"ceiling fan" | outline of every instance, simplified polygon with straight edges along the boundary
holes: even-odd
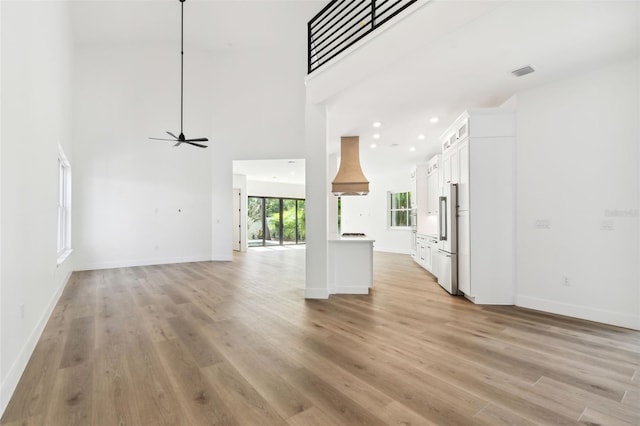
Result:
[[[183,133],[183,116],[184,80],[183,76],[184,60],[184,2],[187,0],[179,0],[181,4],[181,83],[180,128],[180,133],[177,137],[174,133],[167,131],[166,133],[174,139],[156,138],[151,137],[148,139],[177,142],[173,145],[176,147],[184,143],[202,148],[207,148],[207,146],[197,142],[208,142],[208,138],[199,138],[187,139]]]

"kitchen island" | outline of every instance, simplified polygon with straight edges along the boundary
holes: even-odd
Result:
[[[328,239],[328,286],[329,294],[369,294],[369,289],[373,287],[373,246],[374,240],[365,236],[348,236],[330,235]]]

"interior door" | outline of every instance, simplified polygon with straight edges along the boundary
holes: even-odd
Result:
[[[241,205],[240,201],[241,193],[240,189],[234,187],[233,191],[233,195],[232,206],[233,210],[232,214],[233,222],[233,250],[237,251],[241,251]]]

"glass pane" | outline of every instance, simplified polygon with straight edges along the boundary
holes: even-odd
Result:
[[[248,197],[247,226],[247,237],[249,246],[259,246],[263,245],[263,235],[264,233],[262,227],[262,211],[263,199],[255,197]]]
[[[408,197],[408,192],[398,193],[398,208],[402,209],[406,209],[409,208]]]
[[[283,244],[296,244],[296,199],[283,199],[282,223],[283,231]]]
[[[298,242],[304,242],[306,238],[306,225],[305,204],[305,200],[297,200],[297,214],[298,220],[297,227]]]
[[[280,245],[280,199],[270,198],[265,198],[265,245]]]
[[[409,192],[404,192],[402,193],[391,193],[391,209],[405,209],[409,208]]]
[[[392,226],[408,226],[407,213],[407,211],[400,210],[398,211],[393,212],[393,216],[395,217],[395,223],[392,223]]]
[[[398,208],[397,204],[397,194],[395,193],[391,193],[390,196],[390,202],[391,200],[390,207],[393,211],[394,210]]]

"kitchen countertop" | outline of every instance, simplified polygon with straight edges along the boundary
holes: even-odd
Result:
[[[368,242],[372,243],[376,241],[375,240],[369,237],[365,236],[341,236],[337,234],[329,234],[328,237],[328,241],[331,242]]]

